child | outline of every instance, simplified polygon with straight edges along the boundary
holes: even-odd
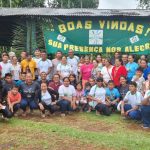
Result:
[[[55,106],[56,102],[52,102],[52,98],[49,90],[46,83],[41,83],[41,91],[39,93],[39,104],[38,104],[42,114],[41,115],[44,119],[45,117],[45,111],[46,109],[50,111],[51,115],[52,114],[56,111],[56,107]]]
[[[143,92],[146,93],[150,88],[150,73],[149,73],[147,78],[149,79],[147,80],[143,83]]]
[[[78,84],[77,82],[76,89],[76,103],[78,106],[83,96],[83,87],[80,81]]]
[[[114,83],[111,79],[109,82],[108,80],[108,88],[106,88],[106,103],[110,108],[111,106],[111,108],[114,112],[117,108],[117,105],[119,101],[120,96],[119,92],[117,88],[116,89]]]
[[[143,69],[142,68],[138,68],[136,71],[136,75],[133,76],[132,81],[136,82],[137,84],[137,90],[140,92],[142,92],[143,86],[143,82],[145,82],[145,80],[143,76]]]
[[[17,86],[19,86],[23,83],[24,83],[26,76],[26,72],[22,72],[20,76],[20,81],[19,79],[16,83]]]
[[[141,103],[143,100],[144,99],[142,95],[138,90],[137,92],[137,86],[136,82],[131,81],[129,85],[129,90],[124,98],[123,102],[122,100],[121,109],[121,115],[126,116],[124,117],[129,117],[130,119],[137,120],[141,120],[141,114],[140,107]]]
[[[21,98],[21,94],[17,91],[19,90],[18,86],[14,85],[11,90],[11,91],[8,92],[7,100],[8,106],[11,112],[15,115],[17,114],[15,114],[20,107]]]
[[[86,107],[88,103],[89,94],[91,89],[91,85],[88,81],[86,84],[85,82],[85,87],[83,92],[83,96],[80,102],[81,106],[83,111],[87,110],[89,108]]]

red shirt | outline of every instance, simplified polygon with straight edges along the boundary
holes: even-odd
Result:
[[[115,65],[112,70],[112,76],[115,86],[119,86],[120,84],[120,78],[121,76],[125,76],[126,78],[127,74],[127,71],[125,67],[124,66],[120,66],[118,69]]]
[[[61,84],[60,82],[58,83],[57,84],[52,81],[51,81],[48,86],[49,87],[56,91],[58,91],[59,88]]]
[[[93,68],[93,64],[89,63],[91,64],[83,64],[80,69],[80,72],[83,80],[89,80],[89,79],[91,76],[91,72]]]
[[[10,103],[17,102],[15,101],[21,100],[21,94],[19,92],[15,95],[13,95],[11,91],[9,92],[8,93],[8,97],[10,101]]]

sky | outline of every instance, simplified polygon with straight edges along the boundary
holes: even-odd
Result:
[[[97,8],[102,9],[136,9],[137,5],[137,0],[99,0],[99,7]]]

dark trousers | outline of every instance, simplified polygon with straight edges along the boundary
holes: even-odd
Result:
[[[13,106],[14,113],[18,111],[20,107],[20,103],[18,103]]]
[[[55,106],[57,105],[50,105],[52,104],[46,105],[43,101],[42,104],[44,108],[44,110],[42,110],[42,113],[45,113],[45,110],[49,110],[52,114],[56,111],[57,111],[57,108]]]
[[[65,100],[61,100],[57,102],[57,105],[60,106],[60,110],[63,114],[64,113],[67,111],[72,111],[71,104],[69,101]]]
[[[141,109],[142,118],[143,124],[144,124],[148,126],[150,126],[150,105],[146,106],[142,106]]]
[[[104,115],[109,116],[111,113],[111,111],[110,111],[108,106],[104,104],[97,104],[95,108],[97,111]]]
[[[129,113],[128,115],[131,119],[136,120],[141,120],[141,114],[140,110],[134,110],[130,112]],[[131,109],[132,109],[132,106],[129,104],[125,104],[124,107],[124,111],[126,112]]]
[[[28,107],[32,110],[34,109],[38,109],[39,107],[38,108],[38,103],[34,100],[22,99],[20,104],[20,108],[24,111],[26,111],[27,106]]]
[[[0,112],[0,114],[1,112],[3,116],[7,118],[11,118],[13,114],[12,113],[8,108],[7,106],[5,109],[1,109]]]

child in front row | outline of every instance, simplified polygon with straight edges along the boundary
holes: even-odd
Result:
[[[14,85],[13,86],[11,90],[11,91],[8,92],[7,99],[7,103],[10,111],[15,115],[17,115],[15,113],[17,112],[20,107],[21,97],[21,95],[18,90],[19,90],[18,86]]]
[[[108,83],[108,88],[106,88],[106,102],[107,106],[109,106],[112,111],[115,111],[117,109],[118,101],[119,103],[120,94],[117,88],[115,88],[115,86],[114,81],[110,80]]]

